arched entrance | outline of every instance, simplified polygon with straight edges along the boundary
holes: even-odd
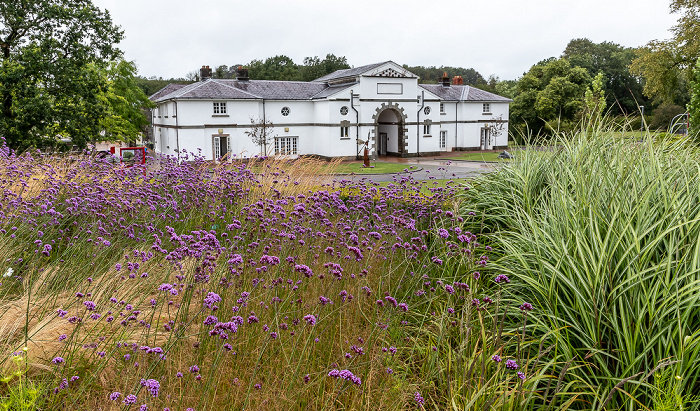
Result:
[[[377,111],[373,117],[375,124],[373,141],[374,145],[373,154],[375,157],[388,155],[405,157],[407,153],[407,145],[405,124],[406,118],[402,109],[396,104],[390,104],[383,103],[381,107],[377,108]]]

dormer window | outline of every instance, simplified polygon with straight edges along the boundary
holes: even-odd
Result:
[[[226,102],[213,102],[213,114],[227,114],[227,109]]]

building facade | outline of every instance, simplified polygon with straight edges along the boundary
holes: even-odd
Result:
[[[155,152],[176,156],[184,151],[198,153],[209,159],[217,160],[225,156],[250,157],[261,154],[297,156],[312,155],[324,158],[358,158],[368,146],[371,157],[392,156],[407,157],[433,155],[446,151],[462,150],[499,149],[507,147],[509,99],[462,84],[458,76],[452,81],[446,77],[437,85],[418,84],[418,77],[394,62],[389,61],[338,71],[311,82],[249,80],[246,70],[240,69],[235,80],[211,79],[211,68],[202,67],[201,81],[188,85],[170,84],[150,98],[158,106],[152,112],[153,140]],[[262,146],[254,143],[249,133],[264,131],[270,134],[269,142]]]

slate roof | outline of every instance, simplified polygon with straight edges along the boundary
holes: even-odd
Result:
[[[308,100],[330,87],[324,83],[319,83],[287,81],[254,80],[246,81],[215,79],[211,79],[178,88],[169,93],[157,93],[151,99],[156,102],[174,99],[249,99]]]
[[[324,76],[312,81],[315,82],[325,82],[340,78],[351,77],[359,75],[365,72],[373,69],[387,63],[391,61],[386,61],[384,62],[376,63],[368,65],[348,69],[338,70],[325,76]]]
[[[177,99],[237,99],[304,100],[323,99],[354,86],[357,82],[329,86],[328,82],[337,79],[354,77],[387,63],[383,62],[350,69],[340,70],[311,82],[258,80],[242,81],[231,79],[211,79],[186,85],[178,84],[169,84],[149,98],[155,102]],[[418,84],[425,90],[445,101],[510,102],[510,99],[466,85],[452,85],[448,88],[438,84]]]
[[[434,94],[444,101],[473,101],[496,102],[511,102],[511,99],[488,92],[479,89],[468,85],[453,85],[446,87],[439,84],[419,84],[419,86],[429,92]]]
[[[326,98],[334,94],[359,84],[357,81],[352,83],[345,83],[341,85],[331,86],[325,89],[313,97],[315,99],[321,99]]]
[[[160,90],[155,93],[149,97],[149,99],[155,101],[159,99],[161,97],[169,94],[181,88],[187,86],[184,84],[168,84]]]

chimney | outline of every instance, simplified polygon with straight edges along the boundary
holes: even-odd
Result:
[[[248,69],[246,69],[241,66],[239,66],[236,71],[236,80],[238,81],[245,82],[249,81],[249,78]]]
[[[463,80],[462,76],[454,76],[452,82],[453,85],[463,85]]]
[[[212,78],[212,69],[208,66],[203,66],[200,70],[200,80],[203,81],[207,80]]]
[[[440,84],[444,87],[450,87],[450,79],[447,74],[448,73],[444,72],[443,75],[442,79],[440,80]]]

